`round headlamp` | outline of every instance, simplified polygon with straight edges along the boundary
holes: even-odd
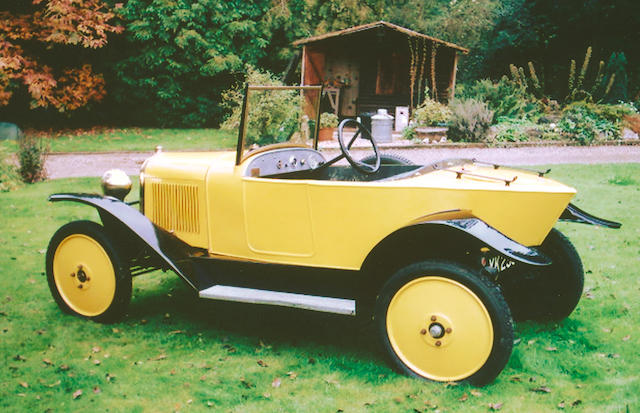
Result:
[[[101,179],[101,184],[104,194],[110,196],[123,200],[130,191],[132,186],[132,181],[125,172],[119,169],[111,169],[104,173]]]

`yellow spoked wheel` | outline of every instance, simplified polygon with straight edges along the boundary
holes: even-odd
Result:
[[[89,221],[76,221],[61,227],[52,238],[47,254],[47,277],[52,294],[57,303],[63,311],[105,322],[115,320],[123,314],[131,298],[131,279],[128,269],[124,266],[111,242],[100,225]]]
[[[511,353],[513,337],[512,321],[509,309],[497,287],[469,269],[451,262],[425,261],[405,267],[392,276],[383,289],[376,306],[376,318],[383,345],[394,364],[403,373],[436,381],[447,381],[469,380],[477,384],[483,384],[495,378],[504,367]]]

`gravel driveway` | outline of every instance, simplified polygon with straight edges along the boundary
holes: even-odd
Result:
[[[475,158],[483,161],[509,165],[527,165],[573,163],[591,164],[596,163],[640,163],[640,145],[632,146],[597,146],[593,147],[557,146],[505,148],[457,148],[445,147],[411,148],[404,149],[400,148],[381,149],[385,152],[397,154],[405,157],[417,164],[426,164],[449,158]],[[113,168],[120,168],[132,175],[137,175],[141,166],[145,159],[152,155],[152,152],[119,152],[115,153],[86,153],[52,154],[47,158],[46,167],[50,178],[57,178],[91,176],[100,176],[107,170]],[[356,158],[368,155],[370,151],[359,149],[354,149]],[[333,148],[322,151],[328,159],[338,152]]]

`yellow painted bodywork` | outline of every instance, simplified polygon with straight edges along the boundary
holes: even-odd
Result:
[[[458,179],[456,173],[449,170],[439,170],[398,180],[375,182],[273,179],[245,176],[250,158],[235,166],[235,152],[209,152],[187,153],[157,153],[147,161],[143,174],[144,182],[145,215],[193,246],[205,248],[213,255],[245,260],[344,269],[359,269],[372,248],[388,235],[401,228],[423,220],[436,219],[441,211],[461,210],[484,221],[515,241],[528,246],[540,245],[575,193],[574,189],[553,180],[520,170],[500,169],[470,163],[464,166],[465,171],[476,174],[516,180],[508,186],[503,182],[464,174]],[[198,231],[191,233],[154,219],[155,206],[152,197],[152,183],[192,185],[198,187]],[[184,207],[173,212],[179,215],[186,214]]]
[[[491,353],[494,338],[491,317],[480,299],[467,287],[451,279],[435,276],[425,276],[414,280],[402,286],[393,297],[387,309],[386,320],[387,336],[395,353],[407,367],[422,377],[438,381],[455,381],[469,377],[483,366]],[[448,332],[441,337],[432,337],[428,331],[432,323],[436,323]]]
[[[73,234],[62,240],[56,249],[53,260],[53,275],[56,287],[62,298],[69,307],[77,313],[88,317],[97,316],[105,312],[110,306],[115,296],[116,284],[115,271],[112,263],[106,251],[95,239],[83,234]],[[79,276],[80,269],[84,272],[83,277]]]

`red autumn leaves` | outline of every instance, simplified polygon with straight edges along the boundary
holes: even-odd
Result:
[[[6,11],[0,12],[0,107],[8,104],[16,88],[22,83],[27,89],[32,99],[31,107],[53,107],[62,112],[72,111],[84,106],[93,101],[100,101],[105,95],[105,83],[102,75],[94,72],[91,65],[85,64],[80,67],[64,67],[56,71],[40,59],[42,52],[33,51],[44,46],[48,51],[56,45],[68,45],[94,49],[104,46],[107,42],[107,33],[120,33],[123,28],[110,23],[115,16],[101,0],[32,0],[33,10],[30,14],[13,14]]]

